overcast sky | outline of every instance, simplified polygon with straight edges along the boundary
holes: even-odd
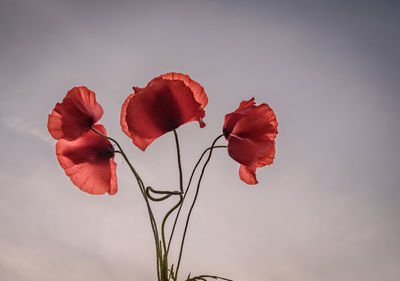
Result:
[[[84,85],[94,91],[105,112],[101,120],[110,135],[119,140],[147,184],[157,188],[174,188],[178,182],[173,134],[168,134],[157,140],[143,153],[121,132],[119,122],[120,107],[133,86],[143,87],[154,77],[170,71],[186,73],[203,85],[209,98],[203,130],[194,122],[179,128],[186,180],[191,169],[200,154],[222,130],[224,115],[236,109],[240,101],[255,97],[257,103],[268,103],[274,110],[279,121],[276,159],[273,165],[257,170],[259,185],[250,187],[239,180],[238,165],[223,149],[216,151],[208,167],[189,231],[180,277],[192,274],[215,274],[241,281],[397,281],[400,275],[400,148],[400,84],[399,80],[400,60],[400,5],[395,1],[314,1],[310,0],[274,1],[108,1],[0,0],[0,121],[2,156],[0,166],[0,279],[14,281],[129,281],[152,281],[156,280],[153,241],[144,203],[126,164],[117,155],[119,190],[115,196],[93,196],[82,192],[71,183],[58,164],[55,154],[55,142],[46,131],[47,116],[71,87]]]

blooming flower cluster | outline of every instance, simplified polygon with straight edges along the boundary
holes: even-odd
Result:
[[[52,137],[57,140],[56,149],[57,159],[72,183],[83,191],[92,194],[115,194],[117,190],[116,164],[114,160],[115,153],[120,153],[127,162],[138,182],[139,188],[146,202],[156,243],[157,263],[157,273],[159,281],[177,280],[185,235],[192,208],[196,200],[196,195],[186,221],[177,267],[168,268],[168,254],[170,244],[181,209],[194,174],[205,153],[210,152],[203,167],[197,187],[197,194],[204,171],[214,148],[227,148],[229,156],[240,164],[239,173],[240,179],[250,185],[257,184],[256,169],[271,164],[275,157],[275,142],[278,124],[273,110],[266,104],[255,105],[254,97],[247,101],[242,101],[236,110],[226,115],[222,130],[223,134],[217,137],[211,146],[204,151],[193,171],[186,189],[183,188],[178,136],[176,131],[181,125],[194,121],[199,122],[200,128],[204,127],[205,108],[208,102],[208,98],[202,86],[187,75],[179,73],[167,73],[153,79],[143,88],[133,87],[134,92],[127,97],[121,108],[120,123],[122,131],[132,140],[133,144],[143,151],[155,140],[165,134],[173,131],[175,135],[180,175],[180,191],[159,191],[145,185],[118,143],[108,135],[104,127],[98,123],[103,114],[103,109],[96,99],[94,92],[83,86],[71,88],[61,103],[57,103],[48,118],[48,129]],[[179,202],[165,215],[162,225],[161,240],[151,207],[150,201],[162,201],[174,195],[179,197]],[[178,208],[178,210],[168,244],[166,241],[164,225],[169,215]],[[210,275],[200,275],[186,280],[205,280],[209,278],[230,280]],[[217,146],[216,142],[222,137],[226,138],[227,146]],[[163,197],[154,198],[151,192]]]
[[[117,192],[116,164],[114,161],[114,150],[113,146],[109,140],[91,130],[94,129],[102,134],[106,135],[106,130],[101,124],[97,123],[103,115],[103,110],[100,104],[96,100],[95,93],[84,87],[73,87],[67,94],[61,103],[57,103],[51,114],[48,116],[48,129],[53,138],[57,139],[56,150],[56,155],[61,166],[74,184],[83,191],[92,194],[103,194],[107,192],[111,195]]]

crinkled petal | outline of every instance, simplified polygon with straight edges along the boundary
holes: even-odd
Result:
[[[223,131],[225,138],[228,138],[231,133],[236,134],[232,130],[238,131],[237,124],[240,123],[240,130],[245,130],[253,135],[256,134],[260,135],[261,130],[267,131],[270,138],[271,139],[275,138],[277,133],[277,128],[278,124],[274,113],[270,107],[265,103],[255,107],[254,97],[248,101],[242,101],[238,109],[231,113],[226,115],[224,124]],[[260,128],[255,128],[253,122],[258,119],[257,123]],[[247,121],[243,121],[244,117]]]
[[[64,136],[64,133],[62,129],[62,117],[60,113],[59,113],[54,109],[50,115],[48,117],[48,122],[47,127],[48,125],[48,130],[54,139],[58,140]]]
[[[70,141],[63,139],[59,140],[56,145],[56,152],[59,163],[64,170],[66,174],[77,187],[86,192],[92,194],[103,194],[107,192],[111,195],[117,193],[117,187],[116,164],[113,159],[114,157],[114,151],[111,142],[92,131],[88,132],[76,140]],[[106,135],[106,131],[102,125],[97,124],[92,127],[101,133]]]
[[[199,121],[201,128],[205,125],[202,119],[206,113],[194,96],[193,90],[181,80],[172,80],[173,76],[172,74],[167,77],[172,79],[163,79],[161,76],[154,79],[144,88],[134,88],[135,93],[130,95],[125,101],[121,109],[121,125],[123,132],[127,134],[132,139],[133,143],[144,151],[148,145],[156,139],[166,133],[173,130],[186,123],[193,121]],[[178,73],[173,75],[179,77]]]
[[[272,164],[275,158],[275,151],[276,153],[275,144],[275,140],[273,140],[271,141],[263,142],[263,152],[259,154],[256,165],[257,165],[257,168]]]
[[[243,165],[240,165],[239,172],[239,176],[241,180],[250,185],[254,185],[259,183],[258,182],[256,178],[256,174],[254,169],[251,169]]]
[[[236,123],[241,119],[247,116],[244,114],[233,112],[232,113],[226,114],[223,129],[223,133],[226,139],[228,139],[229,135],[231,134]]]
[[[246,113],[246,110],[252,109],[255,105],[255,101],[254,97],[249,100],[247,101],[242,101],[239,106],[235,111],[235,112],[239,112]]]
[[[72,88],[67,94],[61,103],[57,103],[51,114],[49,115],[48,122],[48,129],[51,135],[57,140],[62,138],[70,140],[73,140],[79,137],[88,131],[92,125],[98,121],[103,116],[103,110],[100,104],[96,103],[95,93],[83,86]]]
[[[233,112],[226,115],[223,130],[224,135],[228,142],[228,153],[232,158],[241,164],[239,174],[241,179],[248,184],[257,184],[255,172],[257,168],[272,164],[275,157],[275,140],[278,132],[277,128],[278,124],[273,110],[265,103],[258,106],[255,105],[254,97],[247,101],[242,101],[237,109]]]
[[[236,161],[243,165],[250,167],[256,168],[265,166],[273,163],[275,155],[275,140],[260,141],[243,138],[239,138],[235,136],[230,136],[228,140],[228,152],[231,157]]]
[[[126,121],[130,130],[137,132],[137,134],[145,138],[155,138],[160,136],[167,132],[171,131],[190,120],[193,116],[197,115],[197,109],[198,105],[194,98],[190,89],[183,84],[185,83],[178,81],[167,81],[161,80],[152,86],[144,89],[132,97],[127,107]]]
[[[253,115],[254,115],[259,117],[269,123],[276,131],[277,134],[277,128],[278,124],[275,113],[273,111],[269,105],[264,103],[258,106],[254,106],[253,110],[248,114]]]
[[[147,146],[151,144],[156,138],[145,138],[141,136],[136,134],[134,130],[130,130],[127,121],[127,109],[129,104],[131,100],[134,96],[136,94],[130,94],[123,104],[121,109],[121,113],[120,122],[122,130],[128,137],[132,139],[133,143],[140,149],[143,151],[147,148]]]
[[[171,73],[164,74],[160,76],[162,79],[173,80],[178,80],[184,82],[184,84],[192,90],[195,99],[201,106],[204,109],[208,103],[208,98],[205,92],[203,87],[197,82],[191,79],[189,75],[187,75],[180,73],[171,72]]]
[[[275,140],[277,133],[277,128],[268,120],[255,114],[249,114],[249,115],[241,119],[235,124],[231,134],[237,136],[241,138],[246,138],[254,140]]]
[[[243,165],[248,166],[255,165],[256,162],[258,157],[258,149],[259,149],[256,143],[248,139],[241,139],[235,136],[230,136],[228,140],[228,152],[231,157],[236,161]]]
[[[245,117],[253,109],[255,104],[254,100],[254,96],[253,98],[247,101],[242,101],[239,106],[234,112],[230,113],[225,116],[225,120],[223,128],[223,132],[226,139],[228,138],[232,131],[236,123],[241,119]]]

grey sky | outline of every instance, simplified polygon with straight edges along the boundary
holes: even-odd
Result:
[[[163,188],[174,187],[178,182],[173,137],[170,133],[155,141],[145,153],[140,152],[119,129],[120,107],[133,86],[143,86],[155,76],[172,71],[186,73],[203,85],[209,98],[204,129],[192,122],[179,129],[186,175],[203,149],[221,132],[224,115],[236,109],[240,101],[254,97],[258,103],[266,102],[274,109],[278,119],[277,157],[274,164],[257,171],[259,185],[250,188],[238,179],[238,165],[222,150],[216,152],[207,171],[190,227],[182,267],[182,277],[191,272],[217,274],[243,281],[355,281],[397,281],[400,275],[399,162],[400,125],[399,106],[400,35],[399,4],[395,1],[36,1],[0,1],[0,84],[0,124],[3,155],[0,165],[0,279],[14,281],[78,280],[119,281],[132,280],[155,281],[153,242],[144,204],[126,165],[118,158],[119,192],[113,196],[93,196],[85,194],[72,185],[57,162],[54,151],[55,143],[46,130],[47,115],[72,86],[85,85],[95,91],[105,113],[101,120],[110,135],[120,140],[148,185]]]

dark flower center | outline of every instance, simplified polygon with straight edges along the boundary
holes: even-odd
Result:
[[[93,123],[94,125],[94,120],[91,116],[87,116],[86,123],[88,126],[88,127],[92,127]]]
[[[96,144],[94,145],[84,146],[77,149],[70,150],[65,152],[64,155],[73,161],[74,164],[78,164],[86,162],[96,164],[94,163],[98,163],[105,162],[113,157],[116,152],[111,144],[107,145],[101,144]]]
[[[115,152],[114,148],[111,144],[107,149],[102,149],[97,151],[97,155],[96,155],[99,160],[106,160],[110,159],[114,156]]]

